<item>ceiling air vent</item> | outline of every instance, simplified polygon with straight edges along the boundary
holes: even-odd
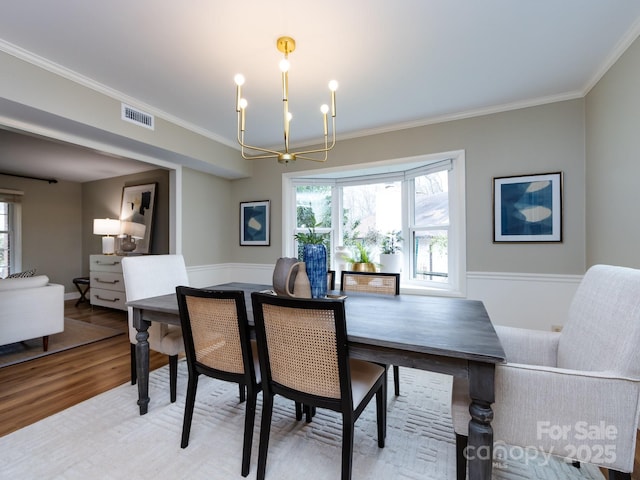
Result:
[[[154,116],[122,103],[122,120],[124,120],[152,130],[154,129]]]

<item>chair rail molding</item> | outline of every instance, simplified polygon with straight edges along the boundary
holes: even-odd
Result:
[[[223,283],[235,282],[258,283],[272,285],[273,271],[275,264],[223,263],[225,264],[219,264],[203,265],[187,267],[189,279],[192,286],[200,288]]]
[[[494,324],[550,331],[554,326],[563,326],[570,303],[583,275],[522,273],[496,272],[467,272],[467,299],[482,300]],[[187,268],[191,286],[204,287],[229,282],[242,282],[272,284],[274,264],[240,263],[223,263],[217,264],[193,266]],[[419,291],[401,289],[402,293],[415,294]]]

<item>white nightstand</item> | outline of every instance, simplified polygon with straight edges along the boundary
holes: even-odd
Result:
[[[125,289],[121,262],[124,257],[115,255],[105,255],[97,254],[95,255],[90,255],[90,296],[91,304],[122,310],[127,310]]]

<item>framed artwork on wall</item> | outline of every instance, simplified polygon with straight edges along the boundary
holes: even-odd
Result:
[[[129,186],[123,188],[120,218],[121,224],[121,234],[120,249],[122,253],[131,254],[145,254],[149,253],[151,244],[153,223],[155,209],[156,197],[157,183],[149,183],[149,184]]]
[[[270,245],[270,200],[242,202],[240,202],[240,246],[266,246]]]
[[[496,177],[493,180],[494,238],[494,242],[562,242],[562,211],[563,177],[562,172],[520,176]]]

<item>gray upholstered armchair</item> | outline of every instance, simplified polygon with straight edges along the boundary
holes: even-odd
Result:
[[[557,333],[500,327],[496,328],[507,356],[507,364],[497,366],[495,375],[494,440],[511,446],[531,447],[578,462],[590,463],[609,469],[609,479],[629,479],[633,469],[640,400],[640,270],[613,266],[597,265],[589,269],[578,288],[569,310],[568,319],[561,333]],[[468,387],[456,378],[453,389],[452,415],[456,434],[458,479],[464,479],[466,465],[464,453],[468,431],[469,412]]]

